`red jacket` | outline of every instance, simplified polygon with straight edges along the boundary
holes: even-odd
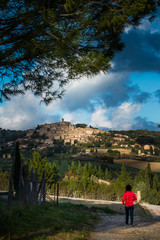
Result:
[[[131,191],[126,191],[123,195],[122,199],[122,203],[125,204],[126,208],[127,207],[133,206],[133,201],[136,201],[137,199],[136,195]]]

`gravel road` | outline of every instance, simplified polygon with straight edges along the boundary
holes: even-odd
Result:
[[[99,200],[68,198],[62,197],[60,201],[69,201],[76,204],[84,204],[88,206],[106,206],[113,210],[118,212],[121,214],[111,215],[107,215],[100,212],[100,221],[95,227],[94,231],[91,233],[90,240],[160,240],[160,206],[147,204],[135,204],[135,214],[134,221],[135,225],[134,227],[130,226],[131,225],[126,226],[125,221],[125,214],[124,207],[121,202],[115,202]]]
[[[134,219],[135,221],[135,226],[133,227],[129,225],[127,227],[125,223],[125,215],[110,215],[112,216],[106,215],[100,216],[101,220],[100,221],[95,228],[94,232],[92,232],[91,236],[91,240],[160,240],[160,219],[158,220],[159,219],[144,218],[136,216]]]

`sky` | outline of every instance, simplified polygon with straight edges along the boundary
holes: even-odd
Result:
[[[91,78],[83,77],[82,79],[70,82],[65,88],[65,93],[62,99],[58,99],[47,105],[40,103],[40,99],[34,96],[32,93],[28,92],[24,95],[15,96],[9,101],[7,101],[0,105],[0,127],[4,129],[22,130],[33,129],[38,125],[49,123],[60,122],[62,118],[74,124],[79,123],[85,123],[89,126],[91,126],[106,130],[126,130],[145,129],[159,131],[157,126],[160,122],[160,19],[158,18],[152,23],[145,19],[138,28],[126,28],[122,38],[125,44],[125,48],[115,56],[111,63],[112,67],[107,74],[102,73]]]

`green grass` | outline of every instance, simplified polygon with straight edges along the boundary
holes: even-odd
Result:
[[[93,229],[94,225],[98,219],[98,215],[96,212],[100,210],[91,209],[83,205],[79,205],[68,203],[61,203],[57,206],[46,202],[46,206],[17,206],[12,206],[11,210],[7,211],[6,208],[6,202],[1,200],[0,201],[0,240],[20,239],[35,240],[83,240],[87,240],[89,237],[89,231]]]

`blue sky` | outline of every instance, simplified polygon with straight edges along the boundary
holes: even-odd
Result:
[[[141,25],[137,28],[127,28],[122,38],[125,43],[125,47],[122,52],[118,53],[112,61],[112,67],[106,75],[102,73],[92,78],[83,78],[78,81],[71,81],[66,87],[66,91],[63,99],[55,101],[48,105],[40,104],[40,100],[28,92],[25,95],[12,97],[11,101],[0,104],[0,127],[7,129],[19,129],[24,130],[34,128],[39,124],[41,124],[61,121],[62,116],[67,121],[74,123],[83,122],[92,126],[108,130],[122,130],[139,129],[158,130],[157,125],[160,121],[160,46],[160,19],[157,18],[152,24],[147,20],[143,20]]]

